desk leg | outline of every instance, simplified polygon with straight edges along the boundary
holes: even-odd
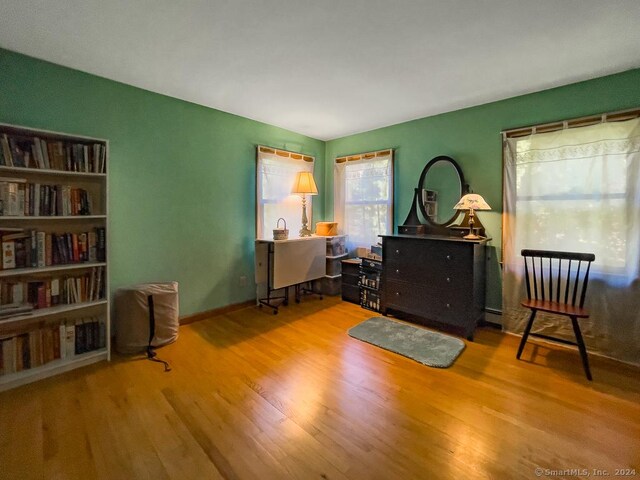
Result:
[[[272,293],[276,290],[272,289],[271,281],[272,263],[273,251],[273,247],[271,244],[268,249],[267,258],[267,294],[266,298],[262,298],[258,300],[260,309],[264,305],[269,307],[273,309],[273,313],[274,315],[278,313],[278,308],[280,304],[273,302],[276,301],[281,300],[285,307],[288,303],[288,287],[285,287],[285,293],[281,296],[272,296]]]
[[[321,301],[323,298],[323,293],[318,293],[314,292],[312,288],[305,288],[305,284],[309,284],[312,282],[304,282],[306,283],[297,284],[296,287],[296,302],[298,303],[300,302],[303,295],[317,295],[319,296]]]

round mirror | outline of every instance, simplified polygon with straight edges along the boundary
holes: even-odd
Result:
[[[430,161],[423,170],[418,185],[418,189],[421,194],[418,200],[419,207],[423,216],[428,223],[439,226],[446,226],[450,224],[458,217],[459,212],[452,209],[467,190],[462,172],[458,164],[451,158],[447,156],[438,156]]]

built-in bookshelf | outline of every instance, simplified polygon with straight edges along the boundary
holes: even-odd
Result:
[[[108,207],[108,141],[5,124],[0,124],[0,240],[2,255],[0,263],[0,391],[102,360],[110,358],[110,319],[107,241]]]

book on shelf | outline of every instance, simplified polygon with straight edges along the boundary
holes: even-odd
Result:
[[[106,173],[106,147],[105,143],[72,141],[70,140],[48,139],[35,136],[12,134],[3,133],[0,137],[1,150],[0,159],[0,166],[55,170],[75,172],[94,173]]]
[[[102,262],[106,262],[106,229],[103,227],[99,227],[95,228],[97,239],[96,249],[96,253],[97,261]]]
[[[73,358],[73,356],[101,349],[106,348],[106,326],[103,319],[99,317],[84,317],[73,319],[64,319],[16,334],[0,337],[0,375],[6,375],[43,366],[56,360]]]
[[[16,371],[16,360],[15,356],[16,346],[17,341],[16,337],[12,337],[8,338],[0,338],[0,345],[2,361],[2,374],[12,373]]]
[[[96,227],[92,231],[75,233],[51,233],[29,229],[17,229],[20,231],[4,231],[0,229],[3,256],[2,269],[29,268],[42,268],[50,266],[100,261],[104,262],[106,258],[105,227]]]
[[[25,207],[25,189],[26,179],[22,179],[5,177],[0,177],[0,215],[13,216],[21,215]]]
[[[65,356],[69,359],[75,355],[76,337],[75,327],[75,323],[69,323],[68,325],[63,323],[60,328],[64,328],[65,333],[64,336],[65,342],[64,347],[60,346],[62,350],[63,347],[66,352]]]
[[[26,303],[12,303],[0,305],[0,318],[4,318],[13,316],[20,315],[31,312],[34,308],[33,305]]]
[[[0,164],[7,166],[13,166],[11,153],[7,134],[2,134],[0,137],[0,144],[2,153],[2,157],[0,160]]]
[[[15,255],[15,243],[12,241],[2,241],[2,269],[11,269],[16,268]]]
[[[105,271],[104,267],[99,266],[81,274],[58,276],[51,276],[47,278],[27,279],[6,279],[0,280],[0,317],[23,314],[34,309],[48,308],[59,305],[67,305],[97,301],[105,298]]]
[[[32,141],[27,138],[10,136],[8,139],[10,154],[10,160],[13,167],[19,167],[28,168],[32,166],[31,157],[31,151]]]
[[[25,369],[29,369],[31,367],[30,356],[29,343],[28,339],[29,333],[24,333],[16,336],[16,370],[21,371]]]
[[[69,216],[92,215],[92,201],[90,193],[84,189],[58,184],[43,184],[27,182],[26,179],[15,179],[0,177],[0,216]]]

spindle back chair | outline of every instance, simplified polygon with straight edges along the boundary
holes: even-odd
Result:
[[[591,264],[595,259],[595,255],[590,253],[582,253],[523,249],[520,254],[524,257],[527,299],[522,301],[521,305],[532,310],[517,353],[519,360],[529,335],[578,346],[587,379],[592,380],[586,349],[578,322],[578,318],[589,318],[589,313],[584,307]],[[530,332],[538,310],[558,315],[568,316],[571,320],[576,342]]]

